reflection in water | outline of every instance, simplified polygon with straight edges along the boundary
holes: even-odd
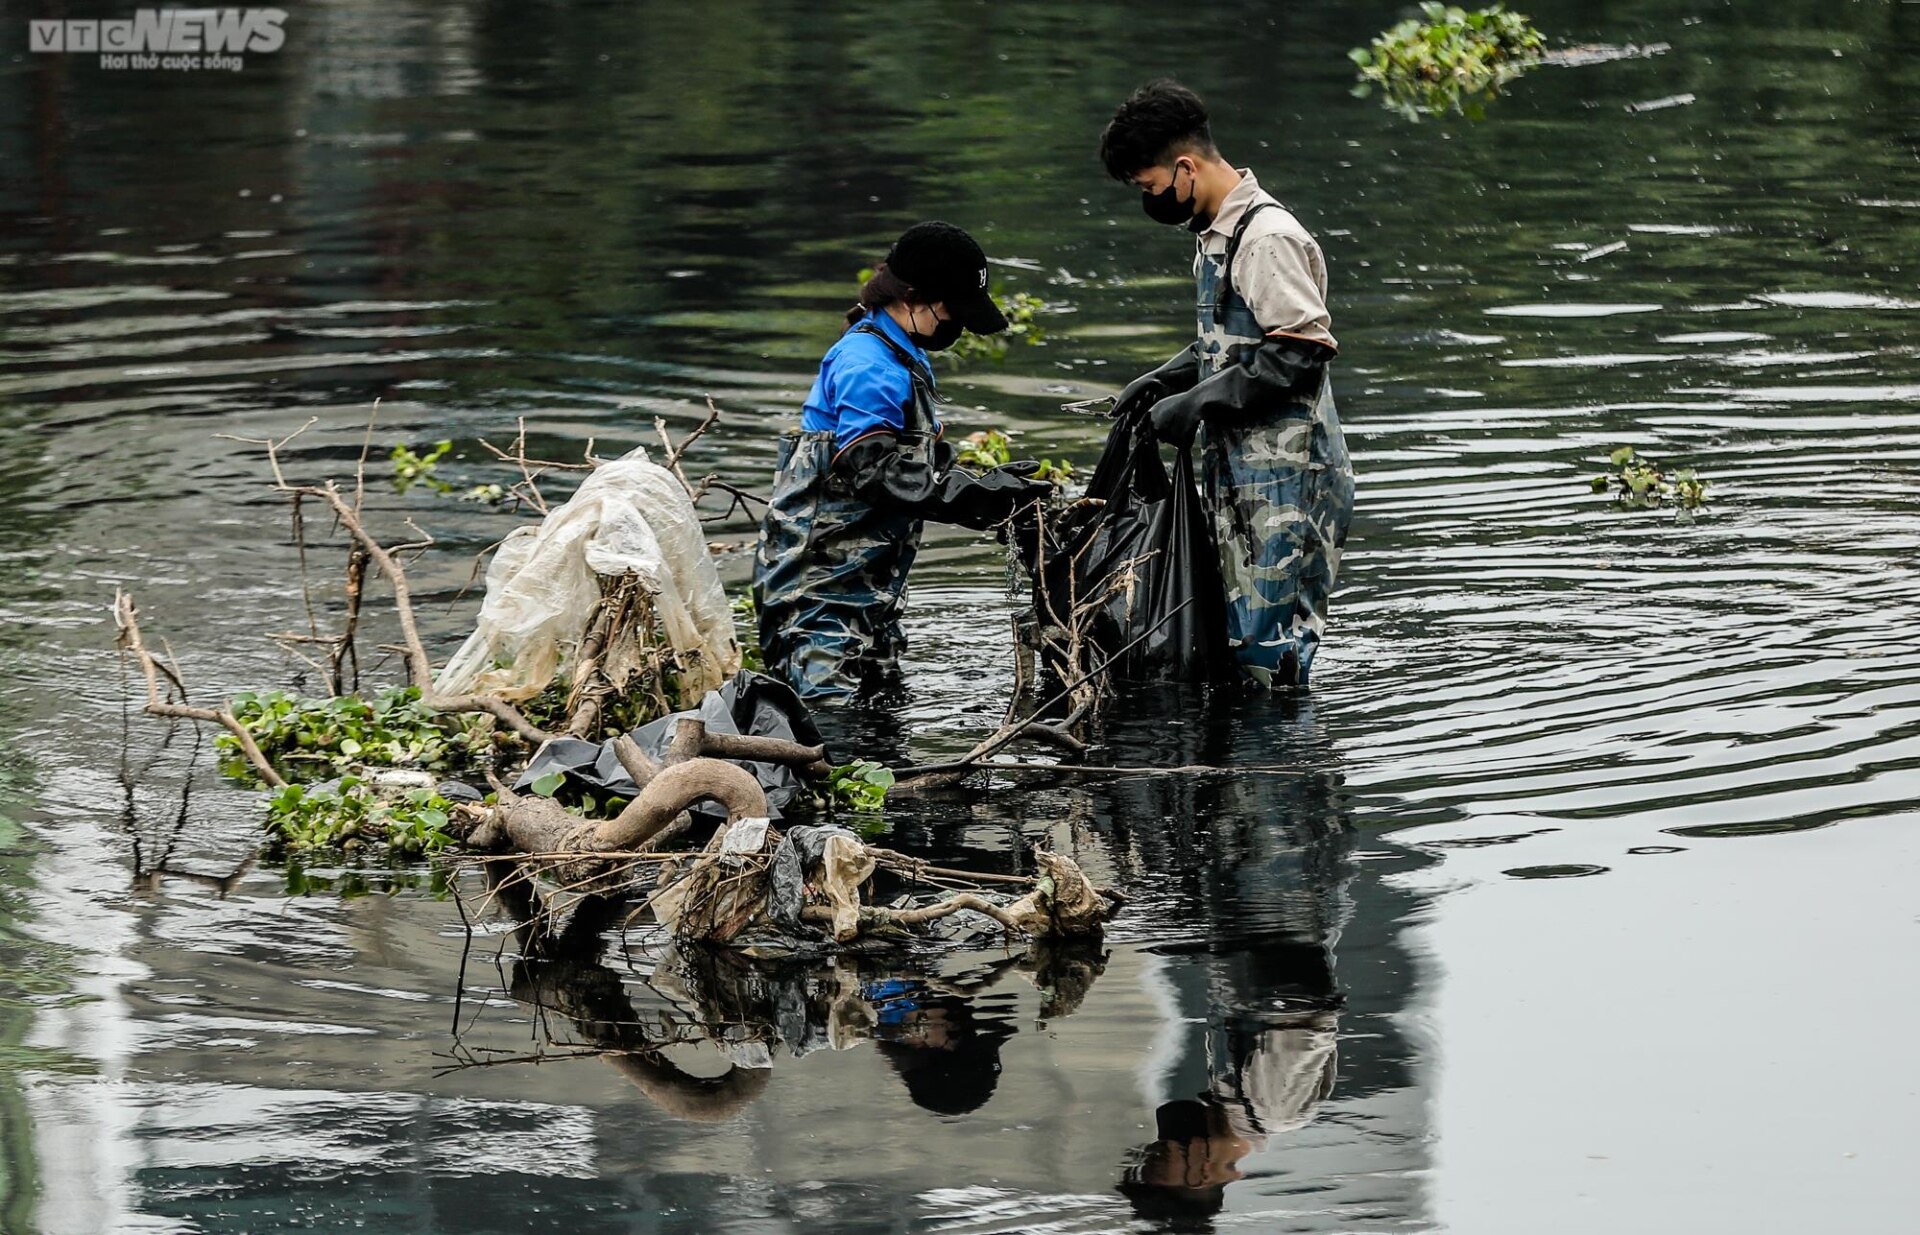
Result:
[[[1001,1047],[1017,1030],[1007,1013],[983,1005],[980,997],[1012,975],[1023,975],[1042,995],[1041,1022],[1071,1015],[1105,966],[1106,955],[1096,941],[1047,941],[955,974],[912,965],[887,947],[816,960],[750,959],[733,950],[696,943],[667,943],[655,952],[617,944],[628,971],[642,975],[631,983],[601,957],[604,933],[617,913],[615,906],[591,902],[559,937],[534,938],[526,926],[515,932],[523,950],[505,993],[535,1011],[544,1037],[543,1052],[509,1062],[540,1062],[549,1048],[564,1057],[584,1045],[600,1053],[664,1114],[708,1123],[732,1118],[765,1090],[777,1053],[797,1061],[825,1048],[841,1052],[871,1040],[917,1106],[940,1115],[963,1115],[984,1105],[994,1094],[1002,1070]],[[530,909],[522,881],[496,887],[510,910],[523,917]],[[492,1062],[465,1050],[456,1034],[455,1051],[471,1067]],[[559,1033],[554,1018],[564,1019],[571,1033]]]
[[[1103,1082],[1098,1100],[1057,1111],[1077,1137],[1102,1124],[1123,1133],[1105,1153],[1104,1179],[1072,1172],[1055,1182],[1079,1189],[1069,1208],[1091,1223],[1203,1216],[1229,1208],[1231,1184],[1257,1189],[1256,1206],[1272,1206],[1304,1169],[1343,1180],[1323,1185],[1318,1209],[1360,1227],[1419,1206],[1402,1172],[1418,1164],[1406,1108],[1392,1109],[1410,1085],[1390,1017],[1405,1003],[1404,968],[1377,964],[1397,909],[1370,892],[1374,920],[1354,932],[1361,984],[1350,992],[1336,975],[1336,955],[1355,920],[1353,831],[1335,752],[1311,700],[1211,696],[1150,688],[1124,695],[1106,720],[1098,755],[1116,764],[1259,765],[1287,772],[1254,778],[1228,774],[1123,777],[1068,791],[1037,789],[1027,797],[1051,844],[1070,845],[1076,860],[1127,879],[1138,895],[1103,946],[1043,944],[1016,951],[887,951],[808,961],[752,960],[726,949],[669,944],[638,927],[612,932],[614,911],[576,916],[565,936],[537,941],[522,933],[501,994],[533,1014],[536,1051],[487,1041],[498,1010],[485,988],[462,984],[479,1006],[465,1018],[456,1052],[472,1066],[516,1068],[587,1053],[606,1060],[656,1112],[684,1126],[738,1127],[741,1119],[831,1119],[843,1100],[811,1078],[844,1074],[843,1059],[880,1061],[911,1108],[942,1121],[942,1130],[890,1117],[923,1158],[979,1151],[978,1135],[1039,1117],[1049,1081],[1021,1059],[1079,1023],[1074,1013],[1100,1007],[1114,977],[1153,998],[1152,1032],[1117,1059],[1090,1052],[1088,1067],[1138,1078],[1136,1094]],[[905,812],[894,843],[1003,870],[1036,837],[1020,820],[996,820],[994,801],[960,791]],[[1061,1201],[1038,1182],[1002,1191],[988,1215],[1007,1224]],[[1386,1116],[1379,1133],[1317,1122],[1329,1104],[1345,1102],[1348,1124]],[[1342,1076],[1342,1018],[1357,1015],[1364,1030]],[[861,1103],[885,1107],[865,1066]],[[1062,818],[1050,809],[1059,796],[1074,803]]]
[[[1920,5],[1545,5],[1533,18],[1567,39],[1671,43],[1665,56],[1531,74],[1484,125],[1409,129],[1348,90],[1346,50],[1395,20],[1397,4],[1299,6],[1230,22],[1196,84],[1326,248],[1362,491],[1312,708],[1142,698],[1111,722],[1102,755],[1118,764],[1215,762],[1287,772],[1035,781],[890,808],[894,845],[1001,872],[1042,841],[1131,895],[1100,959],[1008,970],[1000,950],[847,959],[787,976],[652,965],[642,945],[595,939],[594,969],[543,977],[539,957],[457,985],[465,936],[430,878],[402,888],[362,871],[254,870],[214,887],[169,872],[228,875],[258,835],[258,800],[137,727],[138,828],[115,827],[120,700],[104,609],[115,583],[134,583],[206,693],[291,681],[295,672],[260,634],[307,622],[256,457],[213,434],[280,435],[317,416],[290,467],[336,475],[382,399],[376,447],[453,438],[473,481],[501,480],[476,445],[528,417],[530,452],[563,459],[726,410],[688,464],[757,487],[862,266],[912,219],[937,215],[982,231],[1004,287],[1047,299],[1046,344],[941,375],[955,432],[1012,425],[1031,454],[1092,460],[1103,425],[1060,413],[1175,349],[1182,237],[1141,233],[1135,196],[1103,181],[1090,144],[1150,48],[1191,42],[1191,15],[1170,6],[892,3],[880,24],[861,7],[340,3],[304,7],[281,54],[205,79],[108,72],[69,56],[0,57],[0,734],[28,836],[0,839],[8,970],[0,1034],[7,1226],[58,1231],[458,1230],[1147,1231],[1198,1203],[1222,1229],[1646,1229],[1648,1203],[1673,1224],[1896,1229],[1907,1182],[1880,1147],[1901,1145],[1911,985],[1885,980],[1912,923],[1901,890],[1920,753],[1914,314],[1911,100],[1920,96]],[[915,577],[912,686],[899,710],[857,719],[890,758],[949,759],[998,717],[1007,687],[998,555],[985,541],[937,535]],[[414,518],[441,540],[413,579],[440,652],[466,633],[469,557],[502,537],[511,516],[370,486],[381,526]],[[475,1058],[626,1040],[659,1101],[698,1107],[686,1076],[755,1089],[717,1122],[670,1117],[598,1059],[436,1073],[457,999]],[[1710,509],[1688,524],[1609,511],[1582,478],[1625,444],[1700,469]],[[1859,1003],[1848,1052],[1806,1053],[1792,1018],[1751,1018],[1791,958]],[[1783,1124],[1747,1079],[1766,1071],[1812,1112]],[[1656,986],[1666,1050],[1623,1053]],[[27,932],[63,938],[43,968],[18,959]],[[1605,878],[1518,879],[1501,871],[1605,867]]]
[[[1225,1185],[1243,1178],[1241,1159],[1269,1147],[1269,1137],[1295,1130],[1314,1117],[1321,1102],[1332,1094],[1335,1074],[1337,1021],[1330,1015],[1306,1019],[1287,1027],[1269,1026],[1233,1043],[1237,1050],[1208,1091],[1197,1098],[1172,1100],[1155,1110],[1156,1140],[1141,1149],[1138,1161],[1127,1168],[1120,1188],[1145,1216],[1205,1215],[1219,1212],[1225,1201]]]
[[[1288,773],[1268,778],[1170,776],[1142,778],[1097,791],[1116,833],[1141,852],[1147,869],[1180,874],[1183,895],[1157,911],[1194,940],[1160,944],[1154,951],[1188,961],[1168,976],[1190,1027],[1162,1081],[1169,1096],[1155,1111],[1156,1138],[1127,1166],[1121,1188],[1142,1215],[1206,1214],[1222,1207],[1227,1183],[1243,1178],[1242,1159],[1286,1146],[1275,1140],[1306,1125],[1335,1088],[1338,1014],[1345,1001],[1335,978],[1334,945],[1349,914],[1351,825],[1340,798],[1337,760],[1309,696],[1235,697],[1230,703],[1194,692],[1152,690],[1125,697],[1107,723],[1107,748],[1116,763],[1233,767],[1283,765]]]
[[[1270,1138],[1304,1127],[1334,1090],[1338,1018],[1327,1013],[1240,1022],[1218,1038],[1209,1034],[1208,1047],[1224,1047],[1223,1058],[1208,1057],[1209,1087],[1196,1097],[1173,1099],[1155,1110],[1156,1138],[1125,1171],[1121,1188],[1143,1215],[1216,1213],[1224,1203],[1226,1184],[1242,1178],[1241,1159],[1270,1147]]]

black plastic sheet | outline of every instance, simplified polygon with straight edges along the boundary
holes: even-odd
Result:
[[[659,718],[629,733],[641,750],[655,759],[664,758],[680,719],[691,715],[705,721],[709,733],[778,737],[812,747],[822,741],[809,712],[794,691],[783,682],[755,671],[743,670],[718,690],[707,692],[699,708]],[[512,787],[522,792],[545,774],[562,772],[573,790],[630,798],[640,791],[614,754],[613,738],[597,744],[574,738],[557,738],[541,746]],[[783,765],[755,761],[733,760],[756,777],[767,797],[772,818],[803,788],[798,773]],[[696,815],[719,820],[725,813],[713,802],[700,802],[689,809]]]
[[[1034,587],[1036,611],[1043,625],[1068,621],[1076,599],[1099,595],[1130,562],[1137,581],[1101,606],[1089,634],[1102,659],[1119,655],[1111,670],[1116,679],[1228,683],[1237,677],[1236,663],[1228,643],[1226,601],[1213,534],[1195,484],[1190,452],[1179,451],[1169,472],[1143,412],[1116,424],[1088,485],[1086,499],[1047,526],[1044,541],[1029,522],[1019,534],[1019,546]]]

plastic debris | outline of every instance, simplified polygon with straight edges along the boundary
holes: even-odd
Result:
[[[676,677],[684,700],[717,687],[739,669],[740,659],[729,606],[691,500],[679,480],[638,449],[591,472],[570,500],[550,512],[538,527],[517,528],[498,548],[487,572],[487,594],[474,630],[434,682],[442,694],[487,693],[511,700],[531,699],[552,683],[577,648],[602,589],[602,580],[634,573],[648,593],[665,639],[678,662]]]
[[[681,718],[691,716],[704,721],[709,733],[777,737],[812,747],[822,740],[804,703],[785,682],[745,669],[722,687],[705,695],[698,708],[655,719],[629,734],[644,753],[658,760],[666,756]],[[512,786],[522,792],[543,776],[558,771],[578,788],[605,797],[633,798],[639,789],[615,756],[612,738],[600,743],[561,737],[543,745]],[[805,787],[793,768],[772,762],[736,761],[760,782],[773,817]],[[717,806],[704,803],[692,807],[694,814],[716,819],[722,813]]]
[[[1121,903],[1116,893],[1094,886],[1070,858],[1040,850],[1033,855],[1037,870],[1030,889],[1017,898],[998,900],[964,891],[930,904],[878,906],[864,890],[884,859],[898,864],[904,856],[863,844],[851,831],[836,827],[796,827],[783,835],[768,828],[763,820],[745,819],[717,831],[704,850],[664,863],[649,902],[656,919],[677,939],[728,945],[772,955],[821,950],[820,944],[846,946],[863,939],[906,939],[934,922],[961,912],[979,914],[1007,932],[1038,938],[1095,938]]]
[[[1075,598],[1107,596],[1090,630],[1092,641],[1107,658],[1122,654],[1113,675],[1128,679],[1225,682],[1238,676],[1228,640],[1224,593],[1211,526],[1197,494],[1189,451],[1178,451],[1170,474],[1143,422],[1132,431],[1119,427],[1110,437],[1083,500],[1037,533],[1031,525],[1022,530],[1019,548],[1034,583],[1037,612],[1070,621]]]

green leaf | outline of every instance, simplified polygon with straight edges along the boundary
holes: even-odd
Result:
[[[531,784],[530,788],[533,793],[542,797],[552,798],[565,782],[565,774],[560,772],[550,772],[539,777]]]

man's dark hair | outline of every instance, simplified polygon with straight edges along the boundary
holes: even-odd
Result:
[[[1124,182],[1149,167],[1160,166],[1184,153],[1217,156],[1204,103],[1195,93],[1171,78],[1160,78],[1141,86],[1118,108],[1100,137],[1100,156],[1109,175]]]

